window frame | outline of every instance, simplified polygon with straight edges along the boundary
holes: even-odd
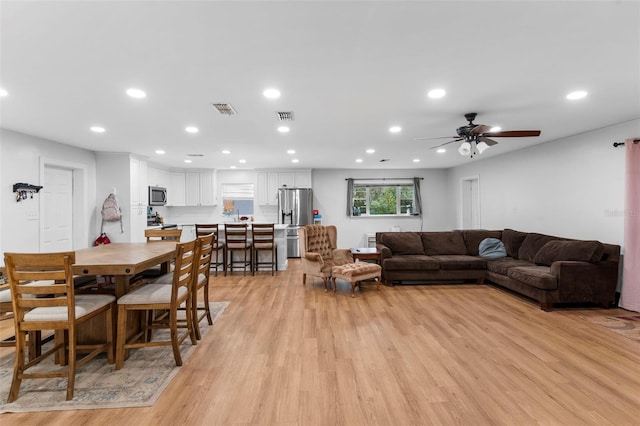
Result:
[[[353,191],[349,200],[350,206],[350,217],[361,218],[392,217],[417,217],[421,216],[421,212],[415,213],[416,199],[416,191],[420,189],[416,187],[416,182],[410,179],[402,179],[397,182],[391,182],[384,179],[379,179],[362,180],[354,179],[353,184]],[[373,188],[388,188],[390,187],[395,188],[395,213],[375,214],[371,214],[371,193]],[[403,189],[408,187],[412,190],[411,213],[407,213],[405,205],[405,210],[403,213],[403,199],[402,195]],[[355,207],[362,203],[364,200],[364,212],[356,213]],[[364,189],[364,199],[362,196],[362,189]]]

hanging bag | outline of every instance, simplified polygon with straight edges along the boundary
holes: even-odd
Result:
[[[119,221],[121,228],[121,233],[124,233],[122,221],[122,212],[116,197],[115,194],[109,194],[103,203],[101,214],[102,214],[101,234],[104,234],[104,222],[114,222]]]

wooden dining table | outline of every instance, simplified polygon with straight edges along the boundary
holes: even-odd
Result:
[[[170,262],[175,256],[176,248],[176,241],[160,241],[148,243],[113,243],[76,250],[76,262],[73,266],[74,275],[85,276],[107,275],[115,277],[115,294],[117,298],[123,296],[131,290],[131,279],[138,274],[157,265],[161,265],[161,273],[168,273]]]

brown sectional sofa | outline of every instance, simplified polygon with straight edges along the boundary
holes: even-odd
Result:
[[[550,311],[555,303],[577,303],[594,302],[603,307],[610,307],[615,301],[620,251],[620,246],[601,243],[597,241],[573,240],[555,236],[504,229],[500,230],[460,230],[437,232],[380,232],[376,234],[376,241],[381,257],[383,279],[388,284],[405,281],[428,281],[473,280],[482,283],[486,280],[526,296],[537,300],[544,311]],[[503,242],[507,256],[500,258],[484,258],[479,256],[479,243],[486,238],[496,238]]]

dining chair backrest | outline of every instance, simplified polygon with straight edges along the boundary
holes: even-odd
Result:
[[[71,319],[75,319],[75,304],[74,283],[72,265],[75,261],[75,252],[46,253],[5,253],[5,263],[8,272],[15,323],[24,322],[25,315],[31,310],[37,308],[66,307],[66,315],[61,315],[54,320],[49,317],[46,322],[51,329],[67,328]],[[35,319],[30,319],[30,322],[40,322]],[[43,285],[38,285],[39,281]]]
[[[274,240],[275,224],[252,224],[252,238],[253,244],[255,249],[262,250],[267,250],[273,248]]]
[[[198,236],[197,239],[199,241],[196,262],[194,262],[194,282],[198,283],[198,279],[201,274],[204,274],[208,280],[210,273],[210,266],[212,259],[214,243],[215,238],[214,234],[205,234],[207,235]]]
[[[225,224],[225,235],[226,243],[228,248],[232,249],[236,248],[241,249],[248,247],[248,229],[247,224],[243,223],[242,224],[236,223],[232,224]]]
[[[172,302],[173,304],[180,295],[184,293],[184,289],[189,292],[192,292],[193,280],[193,275],[195,270],[197,252],[200,241],[197,239],[183,243],[176,244],[176,256],[173,275]]]
[[[168,240],[175,241],[179,241],[181,237],[182,231],[181,229],[145,229],[145,235],[147,242],[162,241]]]

